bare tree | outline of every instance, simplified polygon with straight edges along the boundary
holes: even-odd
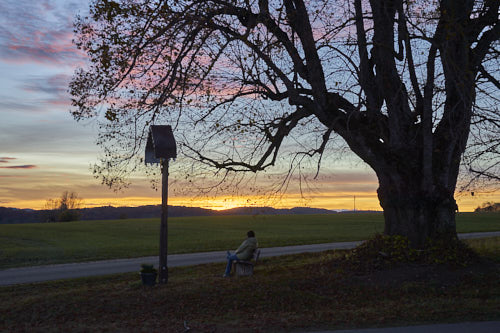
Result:
[[[78,210],[81,208],[82,200],[77,193],[73,192],[64,191],[59,199],[47,199],[44,209],[47,213],[44,218],[45,222],[62,222],[75,221],[80,218],[80,214]]]
[[[379,181],[378,196],[385,215],[385,233],[407,236],[415,247],[423,246],[427,238],[456,237],[455,214],[457,207],[454,196],[462,158],[468,142],[474,147],[467,163],[476,174],[498,178],[497,159],[489,168],[473,158],[479,156],[491,160],[496,151],[484,152],[484,142],[491,138],[491,145],[498,147],[498,61],[500,29],[497,0],[472,1],[334,0],[316,1],[294,0],[273,1],[265,0],[113,1],[98,0],[92,3],[90,15],[76,19],[76,45],[89,55],[89,68],[77,70],[70,86],[76,119],[93,118],[102,120],[98,142],[104,146],[103,163],[94,170],[108,185],[118,183],[134,166],[133,157],[141,154],[148,125],[165,121],[173,124],[184,156],[227,173],[256,172],[287,162],[291,171],[308,157],[319,165],[333,139],[343,140],[349,148],[375,171]],[[470,142],[471,124],[479,126]],[[294,153],[284,162],[282,150]]]

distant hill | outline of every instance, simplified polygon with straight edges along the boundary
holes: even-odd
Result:
[[[290,209],[278,209],[270,207],[240,207],[219,211],[215,211],[215,215],[280,215],[303,214],[333,214],[337,212],[335,211],[319,208],[299,207],[295,207]]]
[[[41,211],[32,210],[28,209],[20,209],[12,208],[0,207],[0,224],[15,223],[31,223],[40,222],[43,216]]]
[[[169,206],[169,216],[174,217],[197,216],[217,216],[240,215],[281,215],[304,214],[325,214],[348,213],[353,211],[338,211],[318,208],[302,207],[297,207],[289,209],[278,209],[270,207],[242,207],[218,211],[196,207],[174,206]],[[80,220],[108,220],[134,218],[159,218],[161,215],[161,205],[146,205],[148,206],[130,207],[118,207],[108,206],[80,209]],[[27,223],[37,223],[44,222],[44,217],[48,215],[48,211],[44,210],[18,209],[14,208],[0,207],[0,224]],[[364,212],[373,212],[371,211],[356,211],[357,213]]]

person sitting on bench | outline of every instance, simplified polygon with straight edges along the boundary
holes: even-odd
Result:
[[[253,256],[254,251],[257,249],[258,245],[255,235],[254,231],[247,231],[247,239],[245,239],[235,252],[236,253],[232,254],[227,250],[227,263],[226,270],[223,277],[230,277],[233,261],[242,260],[250,260]]]

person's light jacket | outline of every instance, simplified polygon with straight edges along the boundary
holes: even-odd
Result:
[[[248,237],[238,248],[235,253],[239,260],[250,260],[252,257],[254,252],[258,245],[257,241],[255,237]]]

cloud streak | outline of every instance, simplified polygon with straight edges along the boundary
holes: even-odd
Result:
[[[64,74],[56,74],[49,76],[36,76],[34,75],[27,77],[21,87],[25,91],[31,93],[40,93],[50,96],[42,101],[44,104],[54,105],[69,106],[71,99],[67,90],[70,79],[70,75]]]
[[[0,163],[9,163],[11,161],[16,159],[17,158],[9,157],[0,157]]]
[[[33,169],[38,167],[35,165],[16,165],[14,166],[1,166],[0,169]]]
[[[14,165],[12,166],[0,166],[0,169],[30,169],[37,168],[37,166],[35,165]],[[0,163],[9,163],[14,160],[17,160],[17,158],[11,157],[0,157]],[[1,177],[9,177],[11,176],[7,176],[3,175],[4,176],[0,176]]]

